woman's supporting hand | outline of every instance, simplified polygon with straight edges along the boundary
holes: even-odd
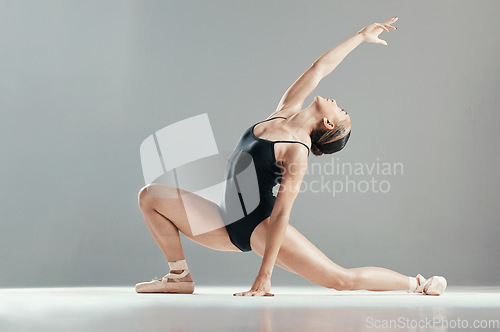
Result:
[[[249,291],[232,294],[235,296],[273,296],[275,295],[270,293],[271,285],[271,278],[272,277],[259,274],[255,280],[253,284],[253,285]]]
[[[364,41],[379,44],[386,45],[387,47],[387,42],[378,38],[378,37],[384,30],[388,32],[392,29],[393,30],[398,28],[390,25],[398,20],[398,17],[395,17],[383,23],[374,23],[367,26],[360,30],[358,33],[362,35],[364,39]]]

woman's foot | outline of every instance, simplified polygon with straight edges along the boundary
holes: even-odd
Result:
[[[136,292],[141,293],[181,293],[190,294],[194,292],[194,283],[191,277],[185,259],[173,262],[169,262],[170,272],[161,279],[156,278],[156,277],[149,282],[138,283],[135,287]]]
[[[445,278],[441,276],[434,276],[426,280],[422,275],[418,274],[415,278],[410,277],[410,285],[407,293],[422,293],[428,295],[441,295],[444,291],[447,286],[447,282]]]

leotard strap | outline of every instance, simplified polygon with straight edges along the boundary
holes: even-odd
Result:
[[[308,156],[310,153],[310,148],[304,143],[299,141],[285,140],[281,140],[277,141],[272,141],[270,142],[277,143],[297,143],[301,144],[306,147],[308,151]],[[287,119],[286,117],[277,116],[277,117],[270,118],[259,122],[254,125],[253,127],[257,126],[256,125],[261,123],[264,122],[278,118]]]

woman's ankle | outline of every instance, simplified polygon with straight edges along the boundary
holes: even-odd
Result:
[[[409,284],[407,292],[410,293],[414,293],[416,290],[418,286],[418,282],[417,278],[413,277],[408,277],[409,279]]]
[[[189,270],[188,272],[185,276],[180,278],[176,278],[176,280],[181,281],[192,281],[192,279]],[[181,274],[186,270],[170,270],[169,273],[174,275],[177,274]],[[169,281],[173,281],[173,278],[169,278]]]
[[[170,270],[169,272],[176,274],[180,274],[185,271],[183,270]]]
[[[181,281],[192,281],[187,263],[185,259],[181,259],[183,260],[172,261],[168,263],[170,269],[169,274],[173,276],[174,275],[182,275],[178,277],[180,278],[175,278],[176,280]],[[169,280],[175,279],[173,278],[169,278]]]

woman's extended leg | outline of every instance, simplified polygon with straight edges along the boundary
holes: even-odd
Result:
[[[277,261],[287,269],[318,285],[339,290],[365,290],[378,291],[401,290],[408,290],[410,281],[409,277],[388,269],[377,267],[343,268],[332,261],[297,230],[293,226],[289,225],[287,229],[286,234],[278,254]],[[264,252],[268,222],[267,220],[257,226],[251,237],[251,245],[253,250],[262,257]]]

